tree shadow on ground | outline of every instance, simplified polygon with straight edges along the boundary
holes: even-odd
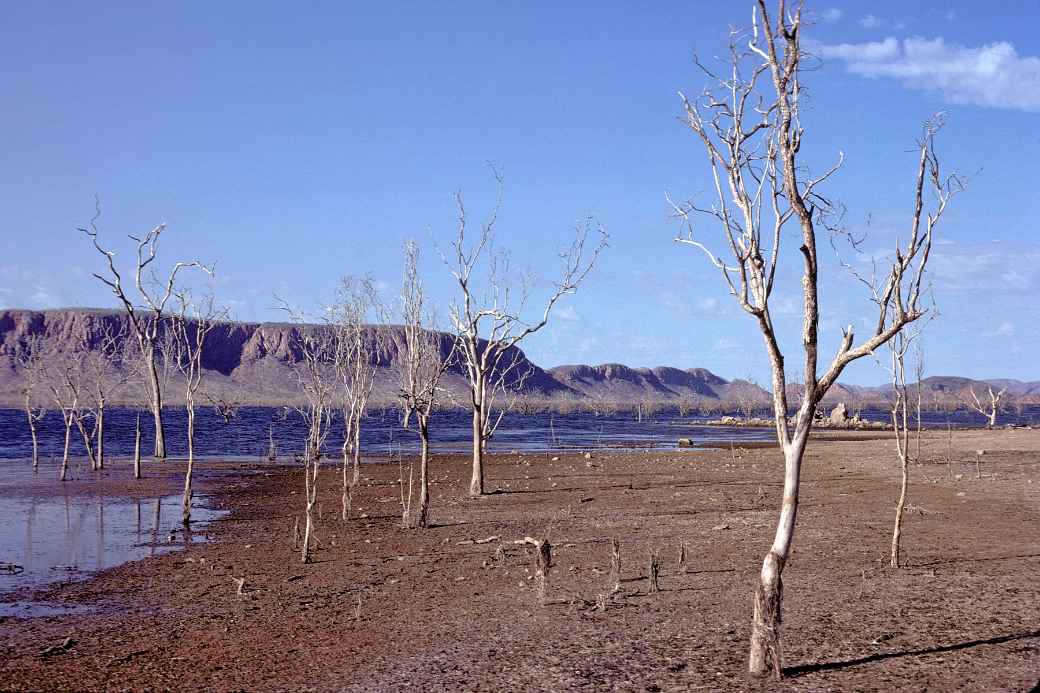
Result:
[[[795,677],[806,674],[827,671],[839,670],[894,658],[932,654],[957,651],[983,645],[994,645],[1019,640],[1034,638],[1040,638],[1040,629],[1028,632],[969,641],[949,645],[913,650],[908,650],[886,653],[879,653],[854,659],[801,665],[785,668],[784,675],[788,677]]]

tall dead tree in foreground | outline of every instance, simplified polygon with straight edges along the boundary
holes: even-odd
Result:
[[[968,406],[982,415],[987,418],[987,428],[993,428],[996,424],[997,416],[1000,410],[1000,404],[1007,391],[1006,387],[1000,389],[995,392],[992,385],[987,385],[989,402],[984,404],[980,399],[973,386],[968,388],[970,398],[965,400]]]
[[[163,322],[166,305],[173,294],[178,273],[185,268],[198,268],[211,275],[213,269],[196,260],[186,262],[177,262],[170,271],[166,279],[161,281],[155,273],[152,264],[156,260],[160,237],[166,228],[164,224],[159,225],[140,238],[132,235],[127,236],[137,244],[136,267],[134,271],[134,285],[139,299],[145,305],[139,305],[127,294],[115,262],[115,252],[104,248],[98,240],[99,231],[96,225],[100,210],[92,220],[89,229],[83,228],[78,229],[90,238],[94,247],[106,260],[108,276],[94,272],[95,277],[108,286],[124,308],[144,360],[144,367],[151,393],[151,408],[155,424],[155,436],[154,455],[158,458],[165,458],[166,450],[162,414],[163,394],[156,362],[156,349]]]
[[[182,523],[186,528],[190,526],[193,469],[195,460],[195,435],[196,397],[204,378],[203,358],[206,338],[224,316],[224,312],[214,306],[213,295],[208,295],[198,302],[193,301],[189,291],[176,292],[178,311],[172,316],[170,333],[174,346],[174,362],[184,380],[185,407],[187,418],[187,460],[182,500]]]
[[[832,167],[813,178],[799,159],[806,132],[800,117],[802,5],[789,12],[784,1],[779,0],[776,15],[771,18],[764,0],[757,0],[751,34],[733,34],[728,63],[718,73],[698,62],[713,84],[692,101],[681,94],[686,123],[703,144],[715,190],[714,203],[707,209],[688,203],[672,204],[684,227],[677,240],[704,252],[741,308],[757,321],[771,366],[773,407],[776,433],[785,458],[783,501],[773,542],[764,560],[754,596],[749,665],[751,674],[781,676],[781,624],[782,572],[791,550],[798,507],[802,460],[818,404],[849,363],[874,351],[927,312],[919,300],[935,228],[951,196],[960,188],[959,178],[942,178],[933,142],[940,123],[927,123],[918,144],[913,211],[905,243],[897,246],[883,279],[870,285],[878,316],[869,336],[857,344],[852,325],[843,329],[836,353],[821,375],[818,363],[819,293],[817,230],[830,205],[816,189],[840,167],[842,158]],[[785,357],[778,342],[770,300],[780,259],[784,227],[791,221],[798,227],[802,272],[803,313],[801,343],[804,383],[793,424],[789,423]],[[720,225],[724,255],[716,253],[695,229],[691,217],[701,211]],[[926,191],[931,192],[930,211],[924,212]]]
[[[450,318],[458,339],[470,391],[470,406],[472,410],[472,467],[470,496],[484,495],[484,452],[502,414],[495,418],[492,413],[496,399],[510,384],[510,380],[519,380],[526,374],[516,373],[520,363],[520,352],[516,347],[523,339],[543,328],[548,322],[552,309],[564,295],[573,294],[594,266],[601,251],[606,247],[607,235],[600,227],[594,227],[598,237],[590,253],[587,244],[594,225],[590,218],[577,226],[571,246],[559,253],[562,264],[561,275],[538,318],[530,323],[523,317],[532,291],[529,278],[519,274],[519,296],[514,297],[512,289],[515,279],[506,254],[494,250],[495,227],[501,203],[501,177],[495,172],[498,188],[496,204],[474,243],[469,246],[467,238],[467,216],[461,193],[455,195],[458,212],[458,229],[451,258],[444,258],[459,288],[459,298],[451,307]]]
[[[413,240],[405,245],[405,270],[401,296],[401,306],[403,321],[403,343],[398,343],[398,351],[403,362],[399,395],[404,409],[403,425],[407,428],[414,415],[420,439],[420,465],[418,507],[413,514],[410,484],[403,512],[403,525],[425,529],[428,525],[429,503],[429,424],[438,393],[440,381],[454,354],[454,350],[446,358],[442,351],[440,336],[434,332],[435,324],[427,305],[423,284],[418,273],[419,248]]]
[[[36,425],[46,414],[47,408],[41,395],[40,390],[45,383],[47,374],[46,367],[45,342],[42,335],[32,335],[27,340],[19,354],[19,366],[23,379],[24,385],[22,389],[24,411],[26,415],[32,439],[32,465],[34,472],[38,467],[39,456],[38,451],[38,434]]]

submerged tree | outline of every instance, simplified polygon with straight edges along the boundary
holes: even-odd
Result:
[[[440,336],[435,332],[435,322],[427,306],[424,288],[418,273],[419,248],[413,240],[405,245],[405,270],[401,296],[401,306],[403,321],[403,343],[398,343],[398,351],[403,362],[399,395],[404,411],[403,424],[407,428],[414,416],[420,439],[420,457],[418,507],[412,512],[412,489],[409,483],[403,511],[403,525],[426,529],[428,525],[429,503],[429,425],[438,394],[440,380],[451,361],[454,351],[445,355],[442,349]]]
[[[802,4],[789,11],[784,0],[779,0],[776,14],[770,17],[765,0],[757,0],[751,34],[733,33],[726,69],[718,72],[699,64],[714,85],[692,100],[682,95],[686,123],[703,144],[714,184],[714,201],[709,209],[686,203],[672,205],[684,228],[676,240],[704,252],[741,308],[755,320],[762,334],[771,369],[775,429],[785,460],[783,499],[774,539],[764,559],[754,594],[749,666],[752,675],[781,674],[781,631],[782,573],[791,551],[798,506],[802,461],[818,405],[849,363],[876,351],[909,324],[928,313],[921,303],[922,285],[936,227],[951,196],[962,188],[958,177],[943,178],[933,142],[942,122],[927,122],[919,140],[912,215],[905,243],[898,245],[881,281],[869,283],[872,299],[877,305],[877,318],[868,336],[857,343],[852,324],[843,329],[836,353],[821,374],[818,362],[819,328],[819,261],[817,253],[817,227],[826,227],[831,204],[816,189],[841,167],[842,159],[814,178],[799,159],[806,131],[800,115],[802,59],[806,56],[801,46]],[[778,340],[770,302],[786,227],[790,221],[798,227],[803,307],[801,342],[804,382],[793,424],[789,422],[785,358]],[[692,216],[704,212],[720,226],[724,255],[717,253],[696,233]],[[924,212],[926,193],[931,192],[930,211]]]
[[[22,390],[24,411],[26,415],[32,442],[32,470],[37,470],[39,460],[37,423],[46,415],[47,407],[39,390],[44,385],[47,374],[47,358],[45,354],[45,341],[43,335],[31,335],[27,339],[18,357],[24,384]]]
[[[66,481],[70,457],[72,427],[78,424],[82,432],[82,395],[83,387],[82,382],[81,361],[65,353],[50,360],[46,378],[53,402],[62,415],[64,431],[63,455],[58,479]],[[89,441],[85,438],[90,458]]]
[[[535,321],[527,321],[524,316],[532,291],[530,279],[522,274],[513,274],[507,254],[494,251],[495,227],[501,203],[501,176],[495,171],[499,194],[495,205],[474,243],[469,244],[467,238],[467,216],[461,193],[455,195],[458,212],[458,229],[451,258],[444,258],[459,288],[459,299],[451,306],[450,317],[456,334],[470,392],[470,405],[472,412],[472,460],[470,496],[484,495],[484,452],[505,410],[500,409],[497,418],[493,414],[496,398],[527,375],[518,371],[522,362],[517,346],[523,339],[545,327],[554,306],[564,295],[573,294],[594,266],[599,254],[606,246],[607,235],[601,228],[595,227],[598,237],[591,253],[587,245],[594,226],[590,218],[577,226],[571,245],[559,254],[562,264],[561,275]],[[519,295],[512,292],[519,278]]]
[[[95,442],[95,460],[97,469],[103,469],[105,462],[105,417],[108,401],[126,381],[133,369],[127,367],[125,350],[127,337],[124,326],[102,318],[94,330],[85,336],[85,340],[88,344],[82,359],[87,406],[93,423],[93,429],[89,434]]]
[[[166,457],[165,434],[162,417],[163,392],[156,360],[156,351],[163,325],[165,308],[174,292],[178,273],[185,268],[198,268],[211,275],[213,270],[197,260],[175,263],[165,280],[160,280],[152,265],[157,256],[160,237],[166,227],[163,223],[140,237],[128,235],[137,245],[136,266],[134,272],[134,285],[139,299],[144,305],[139,305],[127,294],[115,262],[115,252],[104,248],[98,240],[99,232],[96,222],[100,215],[99,207],[88,229],[84,228],[78,229],[90,238],[94,247],[106,260],[108,276],[94,272],[95,277],[108,286],[122,305],[129,319],[130,326],[138,342],[151,395],[151,408],[155,425],[154,455],[158,458]]]

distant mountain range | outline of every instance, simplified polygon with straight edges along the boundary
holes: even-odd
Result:
[[[614,363],[595,365],[568,365],[547,369],[531,363],[519,348],[510,358],[518,361],[511,380],[527,402],[589,406],[605,403],[618,405],[700,403],[769,402],[769,392],[746,380],[727,380],[703,368],[683,369],[670,367],[636,368]],[[292,367],[300,357],[294,348],[294,332],[324,329],[312,324],[229,322],[209,335],[203,361],[207,374],[203,389],[212,396],[243,404],[284,405],[301,400]],[[0,310],[0,405],[20,406],[23,378],[16,364],[31,335],[41,335],[58,354],[73,355],[96,349],[103,329],[129,334],[127,317],[122,312],[94,309],[63,309],[42,311]],[[924,379],[930,398],[961,398],[973,385],[982,398],[989,383],[1019,397],[1040,397],[1040,381],[1028,382],[1004,379],[980,381],[957,377],[935,376]],[[399,359],[394,340],[389,340],[388,348],[379,356],[377,378],[372,400],[377,405],[393,403],[400,379]],[[880,400],[891,392],[891,386],[863,387],[836,384],[826,400]],[[465,403],[468,396],[462,366],[458,363],[447,372],[443,385],[459,403]],[[117,398],[127,401],[138,399],[141,385],[134,384]],[[450,352],[452,341],[450,334],[438,333],[442,353]],[[178,386],[168,388],[170,404],[178,402]],[[387,329],[400,333],[402,328],[393,326]]]

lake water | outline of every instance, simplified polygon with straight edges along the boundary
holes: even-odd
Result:
[[[192,531],[186,533],[181,524],[180,495],[172,495],[141,499],[130,499],[100,493],[61,493],[61,482],[56,481],[56,470],[47,462],[36,476],[23,464],[6,461],[0,468],[0,595],[59,582],[84,579],[98,571],[130,561],[184,547],[187,543],[205,541],[205,525],[226,512],[207,508],[204,495],[193,498]],[[68,612],[68,607],[31,601],[0,602],[0,616],[25,616]]]
[[[706,426],[707,416],[681,416],[674,411],[658,413],[640,420],[630,412],[601,415],[584,412],[564,414],[506,414],[489,447],[493,451],[541,452],[546,450],[652,446],[663,449],[675,449],[678,438],[690,438],[699,443],[728,445],[730,441],[773,440],[773,430]],[[301,450],[306,431],[298,413],[277,408],[242,407],[228,424],[210,407],[202,407],[197,414],[196,452],[202,457],[231,457],[260,458],[268,449],[268,430],[272,433],[280,455],[286,456]],[[367,452],[383,454],[400,450],[407,452],[417,450],[418,438],[414,431],[402,429],[399,411],[377,409],[363,420],[362,445]],[[469,446],[471,422],[469,412],[455,410],[436,413],[430,428],[434,451],[463,451]],[[0,459],[27,459],[31,453],[31,440],[23,411],[0,408]],[[132,455],[136,410],[114,408],[106,413],[106,453],[123,457]],[[41,458],[61,458],[63,439],[63,425],[59,413],[51,412],[39,423]],[[173,457],[186,455],[186,417],[183,408],[171,407],[164,411],[168,450]],[[959,412],[925,412],[923,418],[925,426],[982,426],[986,421],[977,413]],[[1000,423],[1040,424],[1040,407],[1028,407],[1020,417],[1013,414],[1001,415]],[[151,452],[152,419],[146,412],[142,417],[142,454]],[[342,443],[342,422],[335,420],[326,447],[335,452]],[[887,412],[864,412],[864,419],[888,421]],[[85,454],[77,432],[73,434],[73,455]]]

